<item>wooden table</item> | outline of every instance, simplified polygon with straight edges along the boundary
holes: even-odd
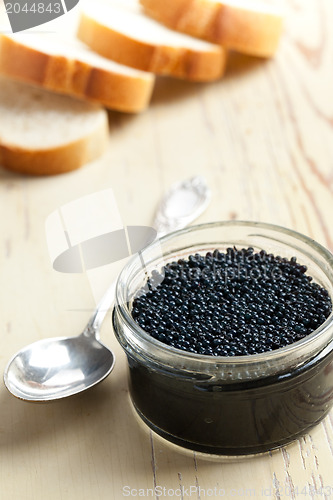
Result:
[[[51,178],[29,178],[1,171],[0,187],[1,219],[1,314],[0,367],[2,372],[10,356],[25,344],[45,337],[80,333],[94,304],[87,276],[57,273],[52,269],[46,244],[44,224],[47,216],[64,203],[109,187],[114,191],[125,224],[150,224],[158,200],[172,182],[197,174],[205,175],[213,191],[213,202],[199,221],[241,219],[264,221],[289,227],[312,237],[333,251],[332,202],[333,176],[333,4],[331,0],[288,0],[285,33],[277,57],[270,62],[233,55],[225,79],[212,84],[202,85],[164,79],[158,81],[150,109],[139,117],[110,113],[110,147],[103,158],[73,173]],[[139,424],[131,408],[128,395],[125,357],[113,335],[109,316],[103,326],[102,339],[116,351],[117,360],[113,375],[91,391],[63,401],[42,405],[24,403],[11,396],[2,384],[0,391],[0,500],[118,499],[143,495],[147,498],[159,498],[151,488],[159,486],[162,497],[197,498],[262,498],[333,498],[333,413],[302,439],[274,453],[242,461],[225,463],[205,461],[193,454],[181,454],[162,443]]]

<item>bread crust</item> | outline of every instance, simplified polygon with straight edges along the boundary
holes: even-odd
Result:
[[[78,60],[68,58],[65,56],[51,55],[30,47],[8,36],[1,35],[0,44],[0,73],[12,78],[37,85],[46,89],[104,105],[105,107],[125,112],[139,112],[147,108],[151,97],[155,78],[142,78],[109,71]]]
[[[190,35],[198,37],[210,42],[222,45],[234,50],[254,56],[265,57],[271,57],[276,51],[282,31],[283,23],[283,17],[277,13],[256,11],[227,4],[228,0],[222,3],[212,0],[139,0],[148,15],[171,28]]]
[[[158,45],[132,38],[101,23],[82,12],[77,36],[94,50],[105,57],[112,59],[120,63],[153,73],[167,75],[192,81],[214,81],[223,75],[226,64],[226,50],[221,47],[213,47],[212,50],[203,51],[192,49],[162,45]]]
[[[30,150],[14,145],[0,143],[0,166],[12,171],[28,175],[45,176],[66,173],[79,168],[84,164],[94,160],[100,156],[106,149],[108,142],[108,129],[107,116],[105,113],[105,120],[94,130],[87,136],[67,144],[57,147],[48,149]]]

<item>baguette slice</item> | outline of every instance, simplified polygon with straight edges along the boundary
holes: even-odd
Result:
[[[225,70],[226,52],[223,48],[173,31],[144,15],[137,1],[113,0],[107,4],[87,4],[81,14],[77,36],[94,50],[104,56],[120,63],[146,71],[196,81],[211,81],[219,78]]]
[[[50,34],[29,34],[0,35],[0,72],[6,76],[37,85],[50,90],[97,102],[109,108],[127,112],[139,112],[147,107],[153,90],[154,75],[118,64],[90,51],[85,45],[73,39],[66,39]]]
[[[149,15],[173,29],[198,37],[213,43],[219,44],[246,54],[263,57],[271,57],[276,51],[282,30],[283,18],[283,10],[267,0],[139,0]]]
[[[108,139],[108,121],[106,111],[96,105],[73,99],[69,97],[52,93],[45,90],[1,77],[0,86],[0,165],[8,169],[27,174],[40,175],[49,175],[67,172],[78,168],[85,163],[95,159],[105,150]]]

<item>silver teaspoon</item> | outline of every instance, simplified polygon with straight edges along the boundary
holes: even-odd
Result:
[[[100,329],[107,312],[114,301],[116,282],[112,282],[82,333],[74,337],[61,337],[41,340],[27,346],[15,354],[6,367],[4,374],[4,381],[7,388],[12,394],[20,399],[35,402],[44,402],[59,399],[79,393],[95,385],[105,379],[113,369],[115,358],[114,353],[100,341]],[[195,177],[172,186],[163,199],[156,213],[154,225],[159,237],[172,231],[183,228],[194,220],[205,210],[209,203],[211,195],[203,177]]]

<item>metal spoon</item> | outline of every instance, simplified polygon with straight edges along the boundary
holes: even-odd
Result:
[[[113,282],[105,294],[81,335],[68,338],[64,337],[41,340],[29,345],[18,352],[9,362],[4,373],[4,381],[7,388],[13,395],[23,400],[35,402],[43,402],[59,399],[82,392],[100,382],[107,377],[113,368],[115,360],[114,353],[100,341],[99,333],[104,318],[114,299],[116,282]],[[210,200],[210,192],[203,178],[195,177],[191,179],[173,186],[163,199],[155,216],[154,225],[159,237],[173,230],[179,229],[189,224],[205,210]]]

